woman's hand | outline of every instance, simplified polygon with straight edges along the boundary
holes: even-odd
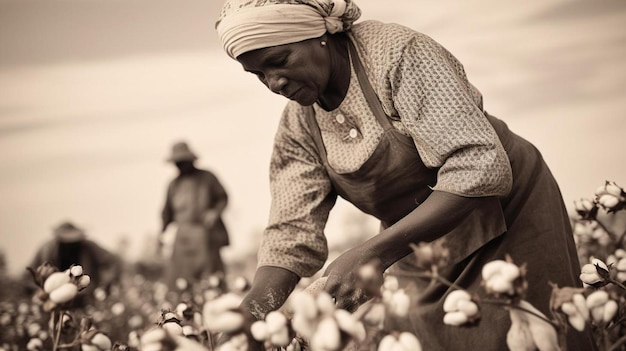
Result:
[[[367,252],[359,247],[355,247],[342,254],[333,261],[327,268],[323,276],[327,277],[326,283],[324,289],[327,292],[335,299],[337,307],[345,309],[349,311],[354,311],[361,304],[372,296],[366,296],[363,290],[358,287],[358,273],[360,268],[364,265],[372,262],[377,259]]]

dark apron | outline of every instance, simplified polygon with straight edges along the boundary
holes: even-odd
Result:
[[[528,157],[528,148],[535,151],[531,154],[535,167],[529,167],[523,162],[512,162],[513,173],[527,179],[515,179],[510,198],[485,197],[477,198],[477,205],[461,224],[438,240],[443,240],[450,253],[450,265],[439,272],[450,281],[474,293],[482,292],[480,287],[482,266],[487,262],[496,259],[503,259],[505,254],[512,254],[516,264],[531,261],[533,279],[529,279],[530,286],[542,286],[531,291],[526,299],[546,313],[551,290],[546,279],[563,286],[576,286],[579,267],[566,213],[555,182],[536,149],[526,141],[510,132],[504,123],[494,117],[487,115],[499,136],[510,157],[512,153]],[[368,80],[353,43],[350,41],[350,56],[362,90],[370,108],[384,131],[379,144],[369,159],[356,172],[341,174],[335,172],[329,164],[313,108],[307,108],[309,125],[321,160],[337,194],[364,212],[380,220],[383,227],[390,226],[411,212],[429,196],[437,180],[437,170],[426,167],[420,157],[412,139],[396,130],[391,123]],[[506,333],[510,325],[509,313],[500,307],[481,305],[482,319],[478,326],[467,328],[454,327],[443,324],[443,297],[453,288],[437,283],[433,284],[412,277],[411,273],[416,272],[415,257],[411,254],[390,267],[388,273],[397,275],[401,284],[412,297],[413,305],[408,318],[401,320],[387,320],[387,328],[391,330],[406,330],[416,334],[425,350],[506,350]],[[551,216],[539,221],[551,227],[556,220],[561,230],[558,237],[545,238],[541,232],[524,238],[524,232],[530,224],[525,222],[537,214],[535,210],[541,211],[541,206],[527,206],[527,198],[542,195],[546,196],[546,212],[557,212],[562,224]],[[555,250],[554,259],[543,259],[545,252],[535,251],[533,246],[526,245],[527,239],[538,240],[534,243],[549,250]],[[575,345],[583,350],[593,350],[587,333],[576,338]],[[527,182],[540,182],[539,187],[531,194],[524,188],[531,187]],[[544,274],[547,265],[554,264],[552,274]],[[512,227],[521,227],[520,233],[511,234]],[[545,187],[558,194],[545,195]],[[556,203],[550,203],[551,199],[557,199]],[[528,170],[533,174],[522,174]]]

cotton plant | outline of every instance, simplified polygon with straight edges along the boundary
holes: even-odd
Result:
[[[181,335],[176,335],[171,333],[166,329],[159,327],[153,327],[142,334],[139,340],[139,350],[144,351],[208,351],[207,347],[193,340],[186,338]]]
[[[415,305],[397,278],[390,274],[384,274],[376,262],[360,267],[356,286],[371,299],[352,313],[338,308],[331,297],[323,293],[324,279],[314,281],[313,288],[294,292],[288,301],[289,309],[270,312],[263,320],[252,323],[246,319],[239,308],[242,297],[250,287],[246,278],[236,277],[227,288],[222,277],[208,277],[198,284],[180,284],[172,290],[157,282],[137,281],[123,295],[119,292],[95,288],[96,306],[89,306],[90,322],[76,320],[66,309],[90,281],[90,277],[77,267],[61,272],[50,264],[31,269],[38,291],[30,303],[16,304],[9,312],[0,308],[0,326],[6,330],[18,324],[21,340],[18,349],[33,350],[67,349],[91,351],[109,350],[174,351],[242,351],[248,349],[249,336],[264,344],[266,349],[289,351],[311,350],[315,351],[340,350],[349,343],[365,342],[369,349],[381,351],[422,350],[419,339],[410,333],[385,329],[384,320],[389,317],[406,318]],[[612,216],[626,209],[625,191],[614,182],[605,182],[589,198],[573,201],[577,217],[572,219],[574,234],[582,264],[579,277],[583,287],[554,287],[550,302],[550,314],[545,315],[522,298],[527,287],[525,276],[533,273],[508,258],[488,262],[483,269],[481,290],[469,291],[448,281],[438,272],[448,264],[449,256],[444,241],[411,244],[418,268],[412,277],[443,284],[450,287],[443,304],[443,322],[448,325],[470,328],[481,321],[481,306],[492,304],[506,309],[512,325],[507,334],[507,344],[510,350],[564,350],[564,337],[567,332],[591,331],[602,351],[623,349],[626,342],[626,257],[625,228],[613,227]],[[121,341],[115,340],[104,330],[97,327],[103,323],[111,323],[111,318],[123,319],[126,328]],[[53,314],[48,326],[34,322],[36,313]],[[10,342],[2,341],[0,349],[16,349]]]
[[[618,185],[614,182],[606,181],[605,184],[597,188],[595,192],[595,201],[602,207],[610,213],[619,211],[626,208],[626,193],[623,188]]]
[[[622,249],[620,249],[619,255],[618,257],[616,252],[616,262],[613,266],[615,267],[616,273],[616,278],[618,281],[623,283],[626,282],[626,251]]]
[[[572,301],[572,305],[565,303],[561,306],[561,310],[567,315],[569,324],[576,330],[582,331],[586,328],[591,328],[597,343],[603,350],[616,350],[626,341],[623,337],[624,319],[623,311],[620,313],[620,303],[623,307],[625,301],[622,294],[621,298],[612,290],[605,290],[610,286],[606,286],[600,289],[590,288],[586,288],[584,293],[574,295]]]
[[[218,332],[214,330],[210,331],[207,327],[206,322],[206,316],[214,317],[213,323],[220,323],[218,311],[214,310],[214,305],[207,307],[205,303],[202,309],[208,311],[205,316],[192,304],[188,302],[180,302],[172,309],[162,310],[161,315],[155,326],[148,329],[140,333],[129,336],[130,344],[143,351],[200,351],[215,350],[214,343],[210,336],[212,332],[215,336]],[[231,338],[228,344],[236,342],[237,338]],[[224,305],[227,307],[232,306],[232,301]],[[217,299],[211,301],[214,303]]]
[[[107,351],[111,350],[113,346],[112,342],[107,334],[94,328],[90,328],[81,333],[79,341],[81,346],[81,351]]]
[[[608,286],[605,286],[599,289],[588,287],[583,289],[567,287],[555,289],[551,303],[552,309],[563,314],[569,326],[577,331],[581,332],[589,328],[592,330],[598,346],[603,350],[618,350],[620,345],[624,343],[623,332],[620,331],[620,327],[623,327],[623,314],[620,318],[619,304],[624,304],[624,299],[613,292],[605,290]]]
[[[600,325],[610,323],[616,315],[618,309],[618,305],[616,301],[610,298],[609,294],[603,290],[596,290],[586,297],[586,306],[589,311],[590,317],[593,323]]]
[[[509,350],[514,351],[536,350],[543,351],[557,351],[561,350],[557,333],[554,325],[550,323],[546,316],[525,300],[520,300],[515,309],[510,307],[509,313],[511,321],[511,325],[506,338]]]
[[[586,327],[589,320],[589,309],[587,306],[586,298],[584,294],[585,290],[578,288],[566,287],[562,288],[554,287],[551,302],[551,309],[557,312],[564,314],[570,326],[581,333]]]
[[[407,317],[410,307],[411,302],[410,298],[403,288],[400,288],[397,278],[393,276],[387,276],[381,289],[382,291],[382,302],[386,308],[387,313],[402,318]]]
[[[44,346],[44,342],[39,338],[31,338],[28,342],[25,348],[29,351],[41,351],[45,350]]]
[[[604,286],[610,282],[610,278],[609,267],[601,259],[593,258],[590,263],[583,265],[579,278],[581,280],[585,287],[591,287],[598,288]]]
[[[422,351],[422,347],[420,342],[414,334],[407,332],[396,332],[384,336],[378,345],[377,351]]]
[[[330,295],[324,291],[319,291],[316,296],[306,291],[299,291],[294,293],[290,303],[293,314],[291,325],[295,333],[305,341],[313,351],[336,351],[341,349],[351,340],[364,341],[367,336],[363,322],[354,315],[345,310],[337,308],[334,301]],[[279,337],[289,331],[286,326],[274,322],[280,333]],[[291,343],[292,338],[282,346],[272,341],[272,345],[287,347]],[[271,339],[271,330],[268,326],[268,335]],[[272,319],[282,321],[277,315]],[[268,314],[268,318],[273,316]],[[285,341],[281,336],[281,341]]]
[[[445,324],[453,326],[467,326],[475,324],[480,318],[480,310],[475,298],[474,298],[465,290],[454,290],[447,295],[443,305],[443,309],[445,313],[443,321]]]
[[[614,220],[618,213],[626,209],[626,194],[623,188],[613,181],[605,181],[604,185],[599,186],[590,198],[583,198],[573,202],[576,215],[571,217],[573,227],[574,237],[577,247],[580,262],[586,262],[594,257],[602,259],[609,264],[608,257],[617,250],[626,248],[626,229]]]
[[[255,322],[251,327],[252,335],[259,341],[265,342],[266,347],[281,347],[285,350],[296,350],[303,349],[315,351],[330,351],[341,350],[349,344],[353,343],[357,345],[367,342],[371,343],[386,336],[398,338],[398,332],[384,330],[383,320],[389,315],[406,317],[410,308],[410,299],[395,277],[383,274],[380,264],[375,261],[360,266],[357,272],[356,288],[360,295],[368,296],[369,300],[361,305],[353,312],[338,308],[333,298],[323,289],[327,277],[318,278],[305,288],[296,290],[289,298],[286,315],[269,313],[264,321]],[[288,344],[285,337],[292,329],[295,335]],[[410,339],[406,336],[402,336],[403,342]]]
[[[264,343],[266,349],[279,348],[285,348],[291,344],[294,336],[287,317],[281,311],[272,311],[266,315],[265,319],[253,322],[250,327],[251,334],[255,340]]]
[[[74,349],[78,348],[82,351],[115,351],[119,350],[119,343],[113,343],[108,333],[95,326],[90,318],[86,317],[82,318],[78,324],[74,322],[72,315],[68,312],[64,312],[60,319],[60,327],[67,331],[71,331],[72,336],[70,340],[63,344],[57,343],[58,339],[54,339],[53,350],[68,349]],[[59,329],[56,333],[60,333]]]
[[[511,325],[506,338],[508,347],[511,351],[524,350],[556,351],[560,349],[556,323],[549,319],[540,311],[527,301],[523,297],[528,286],[525,278],[526,270],[524,266],[521,267],[513,263],[509,256],[504,260],[493,260],[484,265],[482,271],[482,285],[489,296],[497,298],[504,298],[503,307],[509,311]]]
[[[528,286],[525,278],[527,268],[515,264],[508,255],[504,260],[494,260],[486,263],[483,267],[481,272],[482,280],[481,284],[488,298],[480,299],[469,292],[450,283],[449,286],[458,288],[447,295],[443,305],[444,315],[443,322],[448,325],[463,327],[470,327],[480,321],[480,303],[497,305],[508,311],[511,324],[506,336],[507,348],[512,351],[525,351],[529,350],[552,351],[561,350],[558,331],[558,322],[551,320],[527,301],[523,297]]]
[[[610,213],[614,213],[626,208],[626,193],[623,188],[613,181],[605,181],[604,184],[596,188],[593,198],[584,198],[574,201],[575,209],[578,215],[585,220],[596,220],[598,213],[600,207]]]
[[[608,265],[603,261],[596,258],[592,258],[590,263],[583,265],[579,278],[583,283],[585,287],[599,288],[611,284],[620,288],[622,292],[626,292],[626,286],[624,283],[626,262],[622,256],[616,263],[614,262]],[[618,258],[614,255],[613,258],[608,258],[614,261]],[[623,256],[623,249],[622,252],[616,253]]]
[[[439,246],[435,252],[445,252],[439,256],[430,254],[426,244],[412,245],[415,254],[427,252],[426,262],[418,262],[418,266],[428,270],[415,275],[422,278],[433,280],[448,286],[452,289],[445,298],[443,306],[444,315],[443,322],[448,325],[460,327],[470,327],[480,322],[480,303],[487,303],[500,306],[508,311],[511,322],[511,326],[507,334],[507,345],[510,350],[529,350],[552,351],[561,350],[559,343],[558,326],[558,321],[551,320],[527,301],[523,299],[528,284],[525,278],[526,272],[525,266],[516,265],[509,256],[502,260],[494,260],[485,264],[481,272],[482,278],[481,284],[488,298],[480,299],[476,293],[471,293],[438,274],[438,270],[447,260],[445,246]]]
[[[37,289],[32,299],[33,302],[42,307],[43,311],[50,313],[49,330],[52,337],[52,349],[55,351],[59,348],[67,345],[62,344],[62,339],[70,338],[67,325],[72,316],[67,312],[72,300],[91,283],[91,277],[85,273],[81,265],[73,265],[69,268],[63,271],[59,271],[57,267],[47,262],[45,262],[38,267],[34,268],[30,267],[28,268],[31,273]],[[71,341],[70,346],[75,344],[79,341],[75,338]],[[32,345],[36,345],[38,341],[33,341]]]
[[[194,299],[202,302],[200,307],[193,301],[180,302],[175,305],[163,304],[156,326],[145,331],[129,335],[129,344],[142,350],[218,350],[246,350],[247,344],[240,343],[242,332],[244,327],[245,319],[238,307],[241,302],[241,296],[230,292],[222,293],[221,288],[217,289],[222,283],[218,281],[207,281],[206,290],[211,294],[201,294]],[[217,347],[217,335],[228,335],[227,341]]]
[[[585,288],[576,299],[577,304],[563,304],[562,311],[567,314],[568,323],[576,330],[590,327],[600,348],[606,350],[616,350],[624,347],[626,340],[623,336],[626,332],[626,227],[616,216],[623,216],[626,205],[626,194],[623,188],[613,181],[608,181],[598,187],[590,200],[575,202],[577,218],[573,218],[575,237],[582,265],[579,278]],[[585,303],[581,303],[584,297]]]
[[[77,294],[89,285],[91,280],[89,275],[83,273],[83,268],[79,265],[74,265],[62,272],[48,263],[45,263],[35,269],[30,270],[37,285],[38,289],[33,298],[33,300],[43,306],[44,311],[49,312],[56,310],[63,309],[65,305],[75,298]]]
[[[239,307],[242,301],[242,297],[234,293],[228,292],[212,300],[206,302],[203,307],[202,313],[204,326],[212,333],[235,333],[239,331],[244,327],[246,320]]]
[[[524,278],[526,268],[520,267],[513,263],[511,259],[508,256],[506,260],[494,260],[489,262],[484,265],[481,272],[482,278],[482,285],[487,293],[495,297],[512,297],[521,296],[527,288],[527,284]]]

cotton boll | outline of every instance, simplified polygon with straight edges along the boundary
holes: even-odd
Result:
[[[588,320],[590,315],[589,310],[587,306],[585,297],[582,294],[578,293],[572,296],[572,301],[581,315],[585,320]]]
[[[265,319],[267,325],[267,329],[268,333],[272,334],[277,332],[282,328],[286,326],[287,320],[285,316],[281,312],[273,311],[268,313]]]
[[[383,289],[393,291],[395,291],[399,289],[399,282],[397,278],[393,276],[386,276],[383,283]]]
[[[257,321],[251,324],[250,331],[254,339],[258,341],[263,341],[267,339],[269,334],[268,331],[267,325],[265,321]]]
[[[223,332],[227,333],[235,331],[241,328],[245,321],[244,317],[241,313],[228,311],[222,313],[217,316],[213,317],[211,320],[205,319],[205,326],[213,332]]]
[[[607,292],[603,290],[597,290],[589,295],[586,300],[586,304],[589,309],[592,309],[598,306],[602,306],[603,305],[608,301],[609,297]]]
[[[469,317],[475,316],[479,311],[478,307],[475,302],[462,300],[457,305],[458,309]]]
[[[335,302],[334,302],[332,298],[328,293],[324,292],[320,292],[317,297],[316,300],[317,306],[320,311],[324,314],[332,314],[336,308]]]
[[[339,329],[337,324],[333,317],[326,317],[319,322],[318,328],[311,340],[311,345],[312,349],[317,350],[317,349],[324,350],[336,350],[340,347],[341,337]]]
[[[172,322],[167,322],[169,323],[164,323],[162,326],[162,328],[166,330],[173,335],[183,335],[182,325],[181,327],[178,323]]]
[[[388,351],[392,349],[398,342],[396,338],[392,335],[385,335],[381,340],[379,343],[377,351]]]
[[[407,332],[402,332],[398,337],[398,342],[403,346],[405,350],[409,351],[421,351],[422,349],[421,344],[417,338],[416,336],[411,333]]]
[[[297,314],[292,318],[291,324],[294,330],[305,338],[311,339],[314,334],[316,330],[316,323],[314,323],[309,319],[306,318],[302,315]]]
[[[575,314],[577,315],[570,316],[569,315],[568,320],[571,326],[575,329],[581,332],[585,329],[585,324],[586,322],[580,314]]]
[[[308,319],[313,319],[317,317],[318,311],[315,298],[309,293],[303,291],[299,291],[294,293],[292,297],[291,304],[293,310],[295,314],[301,315]]]
[[[70,283],[66,283],[58,287],[49,293],[49,299],[55,303],[60,304],[67,302],[74,298],[78,292],[78,287],[74,284]]]
[[[96,333],[90,340],[92,344],[97,346],[100,350],[107,350],[107,351],[111,349],[112,345],[111,341],[109,337],[102,333]]]
[[[70,278],[68,274],[64,272],[54,272],[48,277],[44,283],[43,288],[46,293],[49,293],[61,286],[67,283],[70,283]]]
[[[82,275],[83,273],[83,267],[79,265],[75,265],[70,268],[70,272],[71,276],[78,277]]]
[[[277,346],[282,347],[286,347],[291,341],[288,330],[284,325],[283,327],[272,334],[271,333],[270,340],[271,344]]]
[[[609,300],[604,306],[603,321],[606,323],[610,322],[614,317],[618,310],[618,306],[617,302],[613,300]]]
[[[454,290],[448,294],[445,300],[444,299],[443,310],[446,312],[451,312],[457,310],[457,305],[460,300],[470,300],[471,298],[470,294],[464,290]]]
[[[140,338],[140,342],[142,346],[145,345],[155,343],[159,343],[167,337],[166,331],[160,328],[152,328],[144,333]]]
[[[77,285],[79,289],[83,289],[87,287],[90,284],[91,280],[90,276],[88,275],[81,275],[79,279],[78,280]]]
[[[459,326],[464,324],[468,322],[468,318],[466,314],[460,311],[455,311],[457,312],[449,312],[445,314],[443,320],[444,324],[455,326]]]

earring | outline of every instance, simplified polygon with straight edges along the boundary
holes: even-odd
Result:
[[[325,40],[322,40],[320,43],[321,46],[324,47],[328,44],[327,43]]]

